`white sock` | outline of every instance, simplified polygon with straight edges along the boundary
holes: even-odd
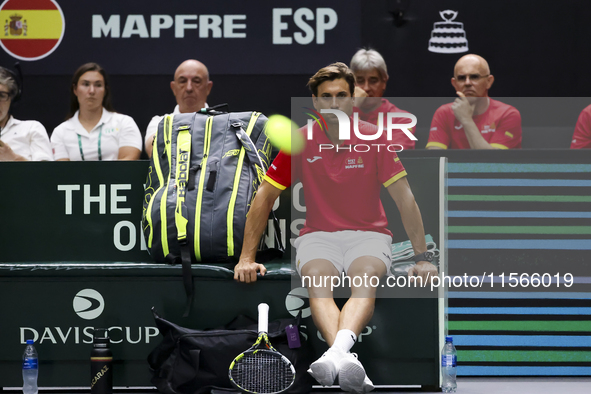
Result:
[[[343,329],[338,331],[334,342],[332,346],[334,348],[341,350],[346,353],[352,348],[356,341],[357,337],[353,331],[347,329]]]

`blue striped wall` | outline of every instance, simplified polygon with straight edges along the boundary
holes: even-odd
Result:
[[[450,289],[448,314],[450,331],[458,350],[458,374],[465,376],[591,376],[591,253],[591,164],[448,163],[448,269],[451,276],[509,273],[545,274],[570,273],[574,278],[574,285],[566,288],[564,280],[552,282],[552,286],[500,287],[500,279],[495,277],[493,289],[489,279],[483,288]]]

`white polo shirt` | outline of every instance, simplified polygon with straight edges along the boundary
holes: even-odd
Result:
[[[146,144],[152,136],[156,134],[160,121],[162,120],[165,115],[159,116],[157,115],[152,118],[147,127],[144,140],[144,144]],[[179,105],[176,105],[172,113],[172,115],[179,114],[180,112]],[[205,109],[209,107],[207,103],[205,103],[204,105]]]
[[[142,150],[141,134],[134,120],[129,116],[108,111],[103,108],[101,119],[90,133],[82,126],[79,120],[79,111],[71,118],[55,128],[51,136],[51,143],[55,160],[68,159],[72,161],[107,160],[117,160],[120,147],[133,147]]]
[[[50,141],[45,128],[40,122],[32,120],[21,121],[11,116],[5,126],[0,132],[0,139],[9,146],[17,154],[30,161],[51,161],[53,158]]]
[[[156,134],[158,127],[158,125],[165,115],[160,116],[158,115],[152,118],[148,125],[146,129],[146,132],[144,140],[144,144],[146,144],[150,138]],[[172,115],[178,114],[180,113],[179,106],[180,105],[176,105],[172,113]]]

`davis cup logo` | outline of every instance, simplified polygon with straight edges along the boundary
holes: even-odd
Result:
[[[104,299],[100,293],[93,289],[84,289],[77,293],[73,301],[73,309],[78,315],[80,317],[86,320],[93,320],[100,316],[104,309]]]
[[[285,301],[286,309],[292,316],[296,317],[301,310],[303,319],[311,316],[311,312],[309,304],[309,297],[307,289],[302,287],[298,287],[291,290],[286,297]]]
[[[0,7],[0,21],[3,21],[3,30],[0,34],[0,46],[9,54],[18,59],[26,61],[33,61],[41,59],[52,53],[59,45],[63,37],[65,29],[65,20],[62,10],[54,0],[6,0]]]

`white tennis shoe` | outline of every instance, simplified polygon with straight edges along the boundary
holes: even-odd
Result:
[[[367,388],[369,392],[374,387],[370,380],[366,376],[365,369],[359,361],[356,353],[346,353],[341,360],[340,366],[338,374],[340,388],[344,391],[356,393],[364,393],[364,384],[366,379],[371,385],[371,389]]]
[[[367,393],[371,391],[375,388],[372,381],[366,375],[364,381],[362,385],[362,389],[361,393]]]
[[[345,357],[345,353],[337,349],[329,348],[320,358],[311,364],[309,369],[307,372],[319,383],[323,386],[332,386],[338,373],[340,368],[341,360]]]
[[[361,388],[352,390],[351,393],[356,394],[364,394],[369,393],[369,392],[374,390],[374,386],[372,381],[366,375],[362,384]]]

